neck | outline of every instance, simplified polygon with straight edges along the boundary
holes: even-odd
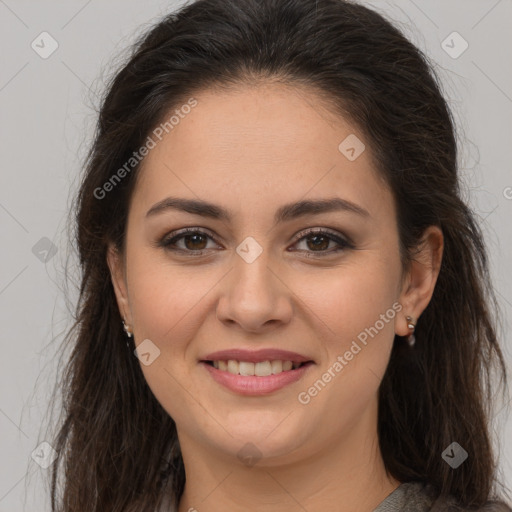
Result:
[[[203,446],[200,450],[194,440],[180,435],[180,441],[186,473],[186,483],[180,502],[178,512],[226,512],[244,512],[255,509],[265,512],[286,512],[300,509],[309,511],[330,510],[370,512],[399,486],[400,482],[386,473],[378,442],[376,427],[376,407],[369,409],[361,420],[342,436],[322,440],[323,449],[314,451],[308,456],[279,463],[263,458],[251,467],[244,464],[237,458],[218,451],[214,452]],[[368,426],[374,425],[373,432]]]

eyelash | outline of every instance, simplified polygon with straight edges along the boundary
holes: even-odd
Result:
[[[301,232],[295,241],[294,245],[312,235],[319,235],[324,236],[337,243],[340,247],[334,250],[316,251],[297,251],[300,252],[305,252],[305,257],[314,258],[322,257],[348,249],[354,249],[353,243],[331,232],[324,229],[310,229]],[[197,234],[203,235],[211,239],[216,243],[218,243],[212,235],[207,232],[197,228],[187,228],[175,233],[172,237],[167,236],[163,237],[157,245],[168,251],[186,253],[191,256],[201,256],[209,249],[198,250],[194,251],[190,250],[171,247],[179,240],[188,235]],[[317,253],[321,256],[312,256],[311,253]]]

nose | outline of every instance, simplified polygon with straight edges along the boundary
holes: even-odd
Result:
[[[267,255],[269,251],[263,251],[257,259],[249,263],[236,254],[233,268],[222,282],[221,295],[218,302],[216,311],[217,319],[226,324],[236,325],[242,330],[249,332],[264,332],[290,322],[293,313],[292,298],[293,293],[279,274],[278,266],[272,264]]]

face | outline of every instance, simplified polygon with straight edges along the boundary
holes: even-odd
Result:
[[[135,344],[143,344],[146,360],[140,364],[151,391],[176,423],[181,443],[201,447],[220,457],[236,457],[252,443],[265,464],[297,461],[350,436],[351,431],[376,429],[376,394],[388,362],[395,334],[408,335],[405,315],[412,315],[428,302],[428,289],[419,300],[411,292],[413,280],[402,272],[394,202],[391,193],[374,168],[368,144],[361,153],[364,135],[347,121],[326,111],[314,93],[273,84],[227,92],[205,91],[195,96],[197,103],[146,155],[130,206],[124,258],[117,258],[112,250],[108,256],[120,312],[133,329]],[[309,364],[269,376],[237,376],[204,362],[213,351],[244,350],[252,353],[230,358],[245,361],[234,371],[266,373],[281,368],[271,360],[294,360],[301,356]],[[178,204],[161,206],[169,198],[212,203],[215,208],[184,211]],[[250,366],[252,355],[263,349],[286,350],[296,355],[264,354],[260,357],[271,362]],[[310,206],[315,202],[333,200],[330,208]]]

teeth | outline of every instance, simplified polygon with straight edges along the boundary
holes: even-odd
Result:
[[[287,371],[292,369],[293,365],[294,364],[290,361],[284,361],[283,364],[283,371]]]
[[[232,360],[225,361],[220,360],[218,361],[213,361],[213,366],[218,369],[235,375],[250,376],[267,376],[298,368],[302,364],[294,362],[277,360],[258,362],[257,363]]]
[[[272,369],[271,362],[269,361],[265,361],[263,362],[259,362],[254,364],[254,374],[257,376],[268,376],[272,374]]]
[[[249,376],[254,375],[255,373],[255,364],[251,362],[239,362],[238,365],[239,367],[239,371],[240,375]]]
[[[279,360],[275,360],[271,362],[272,375],[273,374],[281,373],[283,370],[283,362]]]
[[[229,360],[227,364],[227,371],[230,373],[235,374],[239,374],[239,365],[237,361],[233,360]]]

